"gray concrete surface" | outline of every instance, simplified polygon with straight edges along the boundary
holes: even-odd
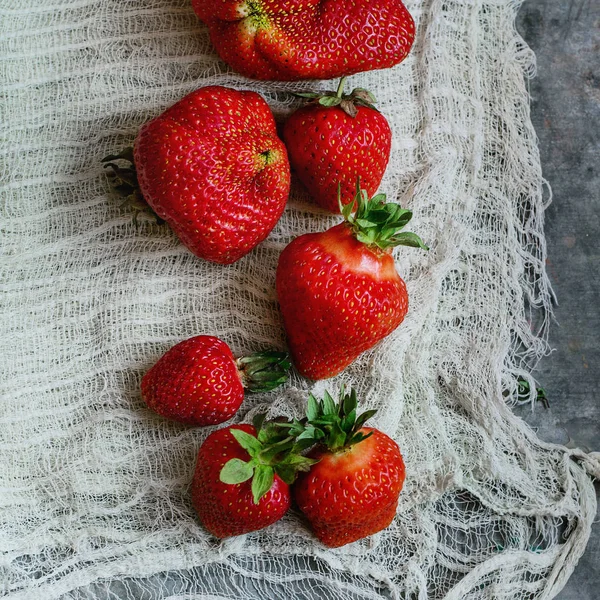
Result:
[[[524,0],[516,26],[537,57],[537,76],[530,81],[532,119],[538,135],[543,171],[553,191],[553,201],[546,213],[546,234],[548,246],[547,268],[557,299],[555,310],[556,322],[552,324],[550,338],[554,352],[540,363],[536,377],[550,400],[550,409],[539,408],[532,415],[527,409],[519,412],[535,428],[542,439],[564,443],[570,438],[581,446],[600,451],[600,198],[600,0]],[[589,544],[573,575],[560,595],[558,600],[600,600],[600,522],[593,529]]]

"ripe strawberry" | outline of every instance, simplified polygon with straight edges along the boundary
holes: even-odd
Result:
[[[400,245],[427,248],[416,234],[399,231],[412,218],[412,213],[393,203],[385,203],[385,195],[380,194],[369,200],[364,190],[357,189],[356,201],[343,207],[342,212],[346,220],[324,232],[301,235],[290,243],[280,255],[276,276],[276,289],[293,362],[302,375],[315,380],[331,377],[339,373],[359,356],[397,328],[403,320],[408,308],[408,297],[405,284],[397,272],[391,252],[392,247]],[[357,204],[356,213],[352,215],[353,204]]]
[[[219,56],[234,69],[247,77],[272,80],[327,79],[369,70],[387,68],[397,64],[405,58],[413,44],[415,33],[414,21],[400,0],[273,0],[192,0],[192,7],[199,17],[208,27],[212,42]]]
[[[262,415],[254,425],[234,425],[220,429],[210,434],[199,450],[191,491],[193,505],[205,528],[213,535],[220,538],[239,535],[265,527],[278,520],[287,512],[291,502],[290,484],[294,479],[298,470],[307,470],[315,462],[295,452],[295,439],[275,426],[262,426]]]
[[[342,94],[345,78],[341,79],[337,92],[297,94],[312,99],[311,103],[295,111],[285,123],[283,131],[283,139],[287,148],[291,165],[300,180],[306,187],[317,204],[334,213],[339,213],[338,187],[341,183],[341,199],[350,202],[354,194],[354,182],[360,177],[361,184],[369,196],[374,195],[379,186],[389,160],[392,136],[390,127],[385,117],[373,106],[374,98],[368,91],[361,88],[354,89],[351,94]]]
[[[308,472],[300,473],[294,485],[294,496],[298,506],[308,519],[316,536],[329,547],[338,547],[376,533],[389,525],[395,516],[399,495],[405,479],[405,466],[398,446],[392,439],[379,430],[363,426],[365,422],[376,411],[368,411],[357,417],[357,400],[354,390],[347,394],[342,391],[338,405],[326,392],[322,401],[318,401],[311,395],[307,412],[309,426],[314,426],[313,438],[320,443],[307,456],[317,461]]]
[[[191,93],[141,128],[134,145],[132,169],[121,169],[113,162],[108,162],[118,177],[135,187],[137,182],[143,197],[160,219],[166,221],[184,244],[199,257],[222,264],[235,262],[266,238],[282,214],[288,197],[290,181],[289,164],[284,144],[277,136],[274,118],[265,100],[255,92],[241,91],[219,86],[208,86]],[[120,155],[107,157],[105,161],[128,157],[127,152]]]
[[[213,336],[200,335],[180,342],[166,352],[144,376],[141,383],[142,397],[150,408],[160,415],[186,424],[202,426],[221,423],[234,416],[243,401],[245,389],[252,391],[268,391],[285,382],[290,364],[286,352],[263,352],[236,359],[226,343]]]

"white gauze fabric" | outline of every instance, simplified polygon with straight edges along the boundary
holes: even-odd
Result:
[[[380,599],[551,599],[562,587],[584,549],[596,508],[590,473],[600,475],[599,457],[543,443],[512,412],[519,376],[534,384],[530,371],[545,353],[551,291],[544,270],[543,185],[535,135],[530,122],[525,77],[533,72],[534,57],[515,31],[516,0],[412,0],[408,5],[417,22],[418,36],[409,58],[396,68],[353,76],[346,86],[370,88],[393,129],[393,151],[381,191],[415,212],[409,228],[429,243],[431,250],[397,249],[394,255],[410,294],[410,312],[400,328],[335,379],[315,385],[295,375],[282,390],[248,397],[234,422],[246,421],[265,407],[274,415],[300,415],[308,393],[355,385],[366,407],[379,409],[373,423],[399,442],[408,468],[395,522],[384,532],[334,551],[319,544],[295,510],[266,530],[220,542],[208,536],[196,518],[188,495],[197,450],[211,429],[189,428],[163,420],[145,408],[139,392],[142,374],[174,343],[200,333],[221,336],[237,354],[286,345],[273,285],[279,252],[297,235],[325,229],[340,220],[316,209],[295,183],[284,216],[266,241],[234,266],[215,266],[191,255],[167,228],[118,205],[100,161],[106,155],[131,144],[140,126],[198,86],[217,84],[261,92],[281,122],[299,104],[290,91],[335,88],[336,82],[290,83],[249,81],[220,62],[187,0],[0,0],[2,213],[1,243],[0,593],[11,600],[94,599]]]

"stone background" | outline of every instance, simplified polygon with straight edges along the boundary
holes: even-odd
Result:
[[[554,352],[541,362],[535,375],[549,399],[550,409],[538,405],[533,413],[529,407],[521,407],[517,412],[536,428],[540,437],[553,442],[566,443],[571,439],[577,446],[600,452],[600,217],[600,0],[524,0],[517,23],[518,30],[537,56],[537,74],[530,82],[532,120],[538,134],[543,172],[553,192],[553,201],[547,211],[545,228],[548,246],[547,268],[557,300],[550,338]],[[562,600],[598,600],[600,596],[600,522],[594,526],[588,547],[569,582],[557,599]]]

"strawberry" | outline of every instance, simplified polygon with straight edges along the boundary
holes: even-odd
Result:
[[[386,118],[373,106],[374,98],[367,90],[356,88],[349,94],[343,94],[345,78],[342,78],[336,92],[297,94],[312,99],[311,103],[295,111],[285,123],[283,131],[283,139],[287,148],[291,165],[300,180],[306,187],[317,204],[334,213],[339,213],[338,186],[341,182],[341,198],[350,201],[354,192],[354,183],[358,178],[369,196],[374,195],[379,186],[389,160],[392,136],[391,130]]]
[[[212,43],[220,57],[238,72],[250,78],[269,80],[328,79],[364,71],[391,67],[401,62],[407,55],[414,41],[415,31],[414,21],[400,0],[273,0],[192,0],[192,6],[197,15],[208,27]]]
[[[290,364],[286,353],[272,351],[257,353],[236,359],[226,343],[214,336],[201,335],[180,342],[166,352],[144,376],[141,383],[142,396],[149,408],[164,417],[187,424],[201,426],[219,424],[231,418],[238,410],[244,398],[244,389],[254,392],[270,390],[285,382]]]
[[[302,456],[296,451],[294,436],[288,436],[286,432],[271,424],[263,425],[263,415],[255,419],[255,425],[234,425],[220,429],[210,434],[199,450],[191,491],[193,505],[204,527],[215,536],[221,538],[239,535],[266,527],[284,516],[291,504],[290,484],[299,470],[307,470],[315,461]]]
[[[300,473],[294,485],[294,498],[299,508],[306,516],[316,536],[329,547],[338,547],[373,534],[387,527],[395,516],[399,495],[405,479],[405,467],[399,447],[389,436],[379,430],[364,426],[365,421],[376,412],[368,410],[357,417],[357,401],[356,394],[353,389],[348,395],[342,391],[338,405],[327,392],[320,402],[310,395],[307,413],[308,425],[314,427],[313,438],[319,443],[307,455],[315,461],[308,472]]]
[[[405,283],[397,273],[391,251],[394,246],[400,245],[427,248],[416,234],[400,231],[412,217],[412,213],[393,203],[385,203],[385,195],[381,194],[369,199],[365,191],[357,188],[355,202],[345,205],[342,210],[345,221],[323,232],[301,235],[286,246],[280,256],[276,274],[276,289],[293,362],[302,376],[317,380],[331,377],[342,371],[363,352],[373,346],[399,326],[408,311],[408,297]],[[351,214],[355,204],[357,212]]]
[[[217,263],[228,264],[241,258],[267,237],[284,210],[290,187],[289,162],[284,144],[277,136],[274,118],[265,100],[254,92],[236,90],[219,86],[208,86],[191,93],[141,128],[134,144],[132,169],[121,169],[112,161],[130,156],[127,152],[104,158],[119,179],[139,189],[143,198],[159,218],[167,222],[182,242],[197,256]]]

